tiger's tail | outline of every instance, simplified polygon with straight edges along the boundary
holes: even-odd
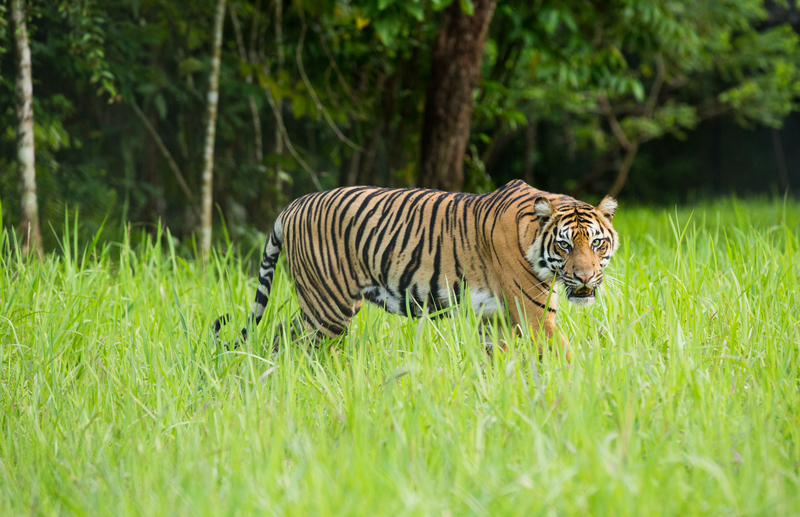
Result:
[[[276,266],[278,259],[283,247],[283,232],[280,217],[278,217],[266,242],[260,265],[259,275],[258,279],[259,283],[249,321],[255,321],[256,326],[260,323],[266,308],[271,290]],[[219,342],[219,332],[222,326],[226,324],[230,318],[228,313],[216,319],[211,326],[215,339]],[[241,340],[245,341],[247,337],[247,324],[241,331]],[[234,346],[238,346],[239,338],[234,341]]]

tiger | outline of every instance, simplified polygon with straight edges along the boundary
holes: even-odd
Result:
[[[398,189],[367,186],[344,187],[308,194],[293,201],[279,214],[266,241],[260,265],[255,299],[249,319],[259,325],[267,305],[280,252],[284,249],[305,329],[317,338],[341,336],[365,301],[378,305],[390,313],[418,318],[426,314],[445,314],[468,293],[472,308],[485,324],[498,312],[507,314],[519,334],[526,326],[532,335],[553,339],[559,297],[563,295],[575,305],[591,305],[603,280],[603,272],[620,244],[612,223],[618,205],[615,199],[606,195],[596,207],[568,196],[540,191],[517,179],[487,194],[458,193],[424,189]],[[230,315],[223,315],[212,323],[214,339]],[[241,331],[242,341],[247,339],[247,324]]]

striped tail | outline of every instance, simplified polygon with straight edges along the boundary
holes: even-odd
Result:
[[[283,231],[279,216],[272,229],[265,245],[259,272],[259,282],[249,322],[254,320],[256,326],[261,322],[271,290],[276,266],[280,253],[283,247]],[[212,327],[215,339],[219,341],[219,332],[222,326],[226,324],[230,318],[228,313],[214,320]],[[247,325],[241,331],[241,338],[243,342],[247,339]],[[238,345],[239,339],[234,340],[234,347]],[[229,344],[225,343],[226,349]]]

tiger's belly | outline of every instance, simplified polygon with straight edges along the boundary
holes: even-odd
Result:
[[[364,300],[384,308],[389,313],[405,316],[421,317],[425,312],[433,312],[448,308],[461,301],[458,291],[451,290],[440,293],[435,298],[431,298],[428,286],[414,286],[406,292],[406,296],[401,296],[382,286],[368,286],[361,291]],[[503,309],[503,304],[491,293],[482,289],[469,289],[469,301],[476,315],[484,319],[488,318],[498,311]]]

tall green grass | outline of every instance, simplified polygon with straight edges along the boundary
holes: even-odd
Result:
[[[403,319],[369,306],[362,310],[336,352],[307,353],[285,341],[277,356],[269,352],[278,325],[294,316],[298,309],[280,265],[265,320],[246,346],[228,352],[210,340],[209,324],[218,313],[232,312],[237,320],[222,332],[230,340],[251,306],[257,280],[250,274],[259,251],[246,255],[219,252],[206,267],[181,258],[168,235],[160,247],[149,241],[79,245],[71,222],[64,230],[61,250],[41,263],[18,256],[5,232],[0,250],[0,514],[152,515],[261,514],[290,515],[709,515],[732,514],[793,515],[800,513],[800,290],[800,206],[796,203],[726,201],[673,211],[622,208],[615,222],[623,240],[601,300],[588,310],[561,304],[559,318],[575,355],[571,366],[546,352],[541,359],[523,339],[510,339],[508,351],[487,358],[480,345],[478,321],[466,310],[439,321]]]

